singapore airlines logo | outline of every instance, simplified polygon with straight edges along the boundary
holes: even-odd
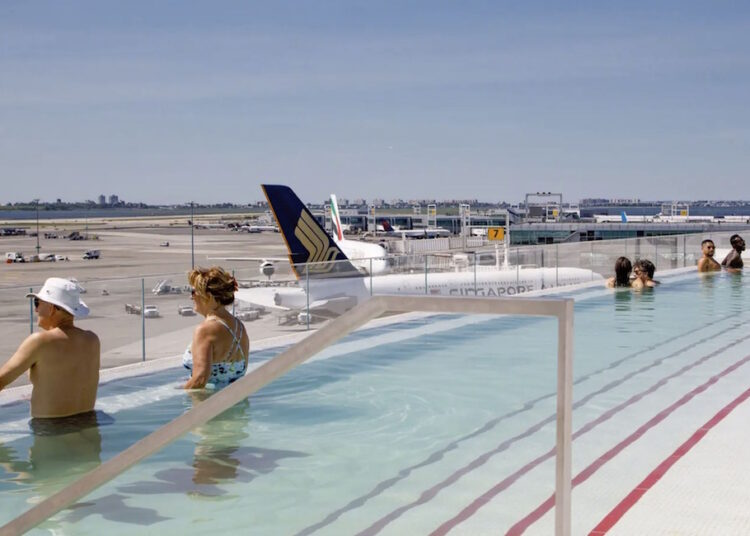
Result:
[[[323,273],[330,272],[334,267],[333,261],[337,255],[338,251],[336,248],[329,246],[328,236],[313,219],[310,214],[303,210],[297,224],[294,234],[308,252],[307,263],[321,263],[319,264],[311,264],[307,267],[310,273]]]

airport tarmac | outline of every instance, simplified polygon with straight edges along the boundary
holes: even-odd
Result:
[[[124,222],[115,220],[98,224],[89,222],[89,240],[72,241],[64,238],[47,239],[40,235],[40,252],[67,256],[70,261],[1,264],[0,271],[0,364],[5,363],[30,331],[30,305],[24,295],[32,288],[37,290],[48,276],[76,278],[87,291],[81,298],[91,307],[91,316],[76,323],[99,334],[102,345],[102,369],[140,361],[143,353],[142,332],[145,326],[145,352],[147,360],[181,355],[190,341],[193,329],[200,321],[200,316],[179,316],[178,307],[191,305],[188,292],[155,295],[151,291],[159,281],[169,278],[177,289],[187,284],[186,275],[191,267],[191,243],[190,228],[152,220]],[[240,282],[260,282],[268,279],[259,273],[258,262],[219,260],[224,257],[288,258],[281,234],[271,232],[251,234],[215,229],[194,229],[194,257],[196,266],[219,265],[234,272]],[[296,324],[281,325],[279,314],[268,312],[257,320],[244,322],[252,341],[303,331],[307,327]],[[1,236],[0,252],[18,251],[27,256],[36,253],[37,238],[30,236]],[[141,306],[142,280],[145,293],[145,305],[157,305],[161,316],[142,320],[140,314],[126,314],[125,304]],[[288,262],[277,262],[272,280],[293,280]],[[83,260],[83,252],[94,248],[102,252],[99,259]],[[40,233],[55,232],[60,236],[66,232],[65,226],[57,224],[57,230],[40,228]],[[28,383],[26,375],[15,381],[14,386]]]

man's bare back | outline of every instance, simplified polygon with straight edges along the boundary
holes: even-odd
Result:
[[[69,281],[50,277],[38,295],[34,295],[39,327],[43,330],[27,337],[14,354],[0,369],[0,391],[28,369],[33,387],[31,401],[31,413],[33,417],[63,417],[93,410],[98,386],[100,359],[100,343],[98,337],[92,332],[73,326],[74,313],[78,316],[85,316],[89,310],[80,300],[76,289],[68,286]],[[44,293],[49,287],[53,292]]]
[[[56,417],[72,415],[93,410],[95,402],[99,378],[100,358],[100,345],[98,337],[92,332],[74,327],[70,328],[58,328],[38,334],[40,339],[36,362],[30,369],[30,380],[34,387],[31,400],[31,413],[33,417]]]

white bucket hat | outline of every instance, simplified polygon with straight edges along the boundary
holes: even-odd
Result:
[[[53,277],[46,280],[43,286],[38,293],[32,293],[26,294],[26,298],[36,297],[45,302],[58,306],[76,317],[82,318],[89,314],[89,309],[84,302],[80,300],[80,289],[77,283],[71,281],[66,279]]]

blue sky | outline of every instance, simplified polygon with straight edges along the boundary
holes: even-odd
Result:
[[[312,1],[304,2],[144,2],[2,0],[0,4],[0,202],[40,199],[83,200],[103,193],[146,202],[221,201],[245,202],[262,199],[259,183],[288,183],[306,201],[323,201],[331,191],[344,198],[476,198],[517,202],[526,192],[557,191],[570,201],[585,197],[638,197],[642,199],[749,199],[750,148],[750,5],[746,2],[576,2],[574,8],[561,3]]]

